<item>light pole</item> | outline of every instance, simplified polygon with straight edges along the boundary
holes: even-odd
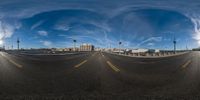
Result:
[[[13,51],[13,45],[12,43],[11,48]]]
[[[119,42],[119,53],[121,52],[121,47],[120,46],[122,43],[123,42]]]
[[[20,41],[18,37],[17,39],[17,48],[19,51],[19,45]]]
[[[74,51],[76,51],[76,42],[78,41],[74,40],[73,39],[74,45]]]
[[[173,42],[174,46],[174,55],[176,52],[176,42],[177,44],[175,37],[174,38]]]
[[[13,39],[11,37],[11,48],[13,51]]]
[[[110,53],[112,51],[111,46],[111,42],[110,45],[110,51],[109,49]]]

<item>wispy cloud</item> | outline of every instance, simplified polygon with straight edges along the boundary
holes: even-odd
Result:
[[[58,34],[59,37],[68,37],[70,35],[62,34]]]
[[[44,21],[40,21],[31,26],[31,30],[32,30],[38,27],[43,23],[44,23]]]
[[[52,46],[52,42],[50,41],[44,40],[39,41],[45,46],[47,47],[51,47]]]
[[[150,46],[154,46],[155,44],[156,43],[151,43],[151,42],[146,45]]]
[[[67,31],[71,29],[72,27],[67,26],[69,25],[64,25],[63,24],[59,25],[56,25],[54,29],[63,31]]]
[[[158,42],[162,41],[162,37],[151,37],[139,43],[137,46],[139,46],[148,42]]]
[[[38,34],[42,36],[47,36],[48,34],[48,32],[43,30],[39,31],[38,30]]]

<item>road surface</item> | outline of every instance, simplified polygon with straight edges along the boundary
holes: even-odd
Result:
[[[200,52],[192,52],[177,56],[161,58],[154,58],[150,59],[146,58],[138,58],[128,57],[106,53],[98,52],[90,52],[77,55],[32,55],[34,56],[26,55],[8,54],[0,51],[0,95],[10,95],[8,96],[17,95],[65,95],[79,97],[83,98],[88,96],[93,97],[105,97],[107,96],[112,97],[116,97],[120,96],[123,97],[146,96],[191,96],[200,95]]]

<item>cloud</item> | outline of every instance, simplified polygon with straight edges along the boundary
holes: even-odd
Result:
[[[197,42],[199,46],[200,44],[200,20],[199,19],[195,19],[193,18],[191,19],[194,25],[194,29],[193,40],[194,38]]]
[[[38,30],[38,34],[42,36],[47,36],[48,34],[48,32],[43,30],[39,31]]]
[[[0,39],[0,46],[2,46],[4,44],[3,40]]]
[[[35,29],[36,28],[42,24],[44,23],[44,21],[40,21],[31,26],[31,30]]]
[[[154,43],[149,43],[146,45],[150,46],[154,46],[156,44]]]
[[[58,34],[59,37],[69,37],[69,35],[63,34]]]
[[[159,42],[162,41],[162,37],[151,37],[139,43],[137,46],[139,46],[143,44],[149,42],[153,42],[151,41],[155,42]]]
[[[16,28],[6,23],[2,23],[2,20],[0,23],[0,40],[4,40],[3,39],[11,37],[14,32],[15,29],[19,27],[16,27]]]
[[[72,27],[67,26],[69,25],[56,25],[54,29],[63,31],[67,31],[71,29]]]
[[[47,47],[51,47],[52,46],[52,42],[50,41],[45,41],[41,40],[40,42],[45,46]]]

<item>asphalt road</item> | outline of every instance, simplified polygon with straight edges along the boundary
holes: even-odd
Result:
[[[0,51],[0,95],[66,95],[79,97],[90,96],[114,96],[128,97],[135,96],[184,96],[188,95],[189,96],[200,95],[200,52],[192,52],[177,56],[162,58],[135,58],[122,56],[99,52],[92,52],[84,53],[76,55],[33,55],[34,56],[26,55],[8,54]]]

